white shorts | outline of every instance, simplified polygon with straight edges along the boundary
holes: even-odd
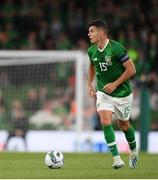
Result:
[[[114,117],[115,117],[120,120],[125,120],[123,121],[129,120],[130,116],[132,102],[133,96],[131,93],[129,96],[123,97],[118,98],[110,96],[100,91],[99,90],[96,94],[97,98],[96,105],[97,111],[104,110],[108,110],[113,112]]]

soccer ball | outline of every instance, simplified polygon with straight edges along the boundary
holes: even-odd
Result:
[[[56,169],[61,168],[64,164],[64,157],[62,153],[57,151],[53,151],[55,150],[51,151],[50,151],[46,154],[45,159],[45,163],[48,167],[52,169]]]

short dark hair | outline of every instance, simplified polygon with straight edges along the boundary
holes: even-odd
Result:
[[[105,21],[101,19],[94,19],[96,20],[92,20],[89,24],[89,28],[90,26],[94,26],[98,28],[102,28],[107,35],[108,31],[108,23]]]

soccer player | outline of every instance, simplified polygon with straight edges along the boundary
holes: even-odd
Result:
[[[125,165],[119,154],[115,139],[115,136],[112,124],[112,117],[114,114],[118,121],[118,125],[125,135],[125,136],[130,148],[129,161],[129,168],[135,168],[137,164],[138,158],[138,150],[136,146],[135,132],[129,121],[132,99],[132,93],[131,88],[129,82],[129,78],[133,76],[136,72],[135,67],[127,52],[123,46],[117,42],[108,38],[108,27],[107,22],[101,19],[97,19],[90,22],[88,36],[92,45],[88,49],[88,54],[90,59],[90,63],[88,75],[88,92],[90,96],[96,98],[96,106],[101,122],[104,134],[105,139],[111,152],[113,156],[114,161],[112,166],[116,169],[123,167]],[[96,92],[93,82],[96,78]]]

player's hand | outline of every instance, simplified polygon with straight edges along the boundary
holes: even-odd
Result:
[[[88,93],[92,98],[96,98],[96,92],[94,88],[92,87],[94,86],[89,86],[88,89]]]
[[[104,86],[103,89],[106,93],[111,94],[117,87],[115,82],[111,82],[113,83],[109,83]]]

